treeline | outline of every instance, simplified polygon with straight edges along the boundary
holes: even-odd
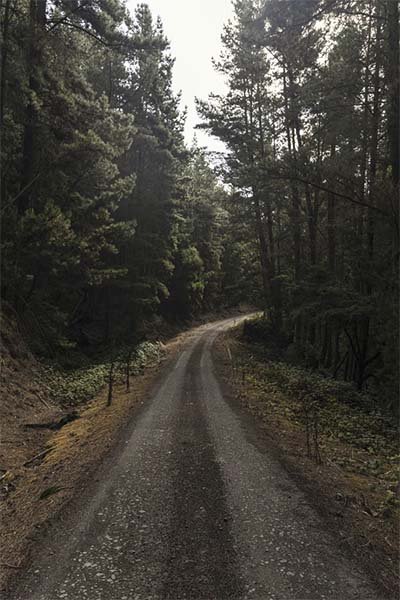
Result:
[[[355,382],[358,388],[369,386],[379,390],[378,399],[382,406],[394,408],[397,404],[398,382],[399,90],[399,8],[396,0],[236,0],[234,17],[223,31],[224,51],[215,66],[226,78],[229,90],[223,96],[211,95],[208,102],[198,101],[205,128],[225,142],[229,150],[225,166],[225,177],[235,191],[234,198],[258,241],[265,306],[273,331],[291,342],[288,352],[336,377]]]
[[[172,88],[173,59],[160,20],[154,20],[147,5],[141,3],[131,15],[122,0],[1,0],[1,95],[2,299],[15,310],[34,342],[51,353],[55,347],[72,344],[86,345],[138,335],[147,321],[159,316],[182,319],[227,303],[234,304],[257,291],[257,275],[249,280],[244,276],[254,270],[256,245],[235,226],[235,211],[230,211],[226,189],[220,184],[201,149],[184,147],[183,132],[185,115]]]

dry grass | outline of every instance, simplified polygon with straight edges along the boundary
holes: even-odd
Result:
[[[15,482],[15,486],[0,505],[0,520],[2,524],[0,535],[0,589],[6,589],[19,570],[27,564],[37,541],[49,525],[75,497],[79,497],[88,480],[118,441],[139,404],[143,403],[149,395],[160,372],[165,366],[154,365],[145,369],[142,374],[131,378],[130,393],[126,392],[125,385],[117,383],[114,387],[112,406],[107,406],[107,392],[106,388],[81,411],[81,417],[56,432],[41,433],[36,439],[36,444],[29,445],[29,453],[25,450],[7,476]],[[180,349],[185,340],[185,335],[180,335],[165,346],[163,361],[169,362]],[[47,448],[48,453],[34,461],[26,468],[20,462],[43,452]],[[24,432],[20,428],[20,436],[15,442],[16,453],[24,441]]]

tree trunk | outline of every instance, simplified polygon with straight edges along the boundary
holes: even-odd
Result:
[[[368,201],[371,206],[375,204],[375,187],[377,166],[379,122],[380,116],[380,77],[381,55],[381,19],[377,21],[376,41],[376,52],[373,79],[373,105],[371,126],[370,159],[369,169],[368,194]],[[370,320],[367,315],[361,322],[359,330],[359,351],[355,378],[358,389],[362,388],[365,376],[365,370],[368,359],[368,352],[370,332]],[[367,250],[369,267],[366,274],[365,291],[367,295],[371,295],[373,290],[371,282],[370,273],[373,267],[374,249],[374,241],[375,215],[373,210],[369,208],[367,214],[367,229],[366,233],[367,237]]]
[[[313,206],[311,191],[310,192],[310,188],[307,184],[305,187],[306,204],[307,212],[307,220],[309,235],[309,239],[310,261],[311,265],[316,265],[317,259],[317,217],[316,202]]]
[[[400,89],[399,80],[400,62],[399,39],[399,4],[397,0],[387,0],[387,49],[386,76],[389,93],[388,112],[388,117],[389,157],[391,168],[391,175],[394,188],[398,188],[399,182],[400,142]]]
[[[327,229],[328,237],[328,268],[331,275],[334,276],[336,268],[336,234],[335,197],[334,193],[329,193],[328,196],[327,219],[328,225]],[[335,144],[332,144],[331,149],[331,158],[333,159],[335,156]]]
[[[291,186],[292,204],[290,214],[293,232],[293,245],[294,267],[295,279],[296,283],[300,281],[301,249],[301,231],[300,202],[299,191],[294,179],[295,175],[294,170],[296,155],[296,151],[294,143],[293,129],[291,132],[291,123],[290,114],[293,110],[292,101],[289,97],[286,70],[284,69],[283,77],[284,89],[285,117],[285,125],[287,141],[288,151],[291,156],[291,169],[293,177],[291,179]]]
[[[26,190],[20,196],[18,200],[18,211],[21,216],[32,203],[32,197],[33,189],[30,185],[35,176],[35,170],[38,160],[38,153],[35,147],[35,139],[37,116],[37,112],[32,97],[39,96],[40,86],[38,71],[41,65],[42,45],[43,41],[41,35],[45,34],[46,12],[46,0],[30,0],[29,11],[29,40],[27,60],[27,69],[29,76],[29,89],[31,93],[26,109],[22,156],[22,167],[21,190]]]
[[[377,165],[378,149],[378,138],[380,114],[380,78],[381,56],[381,21],[379,20],[377,25],[376,40],[376,52],[374,74],[373,81],[374,87],[373,100],[372,125],[370,149],[369,187],[369,194],[368,198],[370,206],[375,204],[375,186]],[[369,207],[367,221],[367,242],[368,256],[370,263],[372,263],[374,251],[374,223],[375,215],[373,210]],[[370,283],[366,286],[368,294],[372,293]]]
[[[372,26],[372,0],[369,1],[369,14],[365,63],[365,68],[363,86],[363,100],[364,102],[361,140],[360,179],[360,184],[359,195],[361,200],[364,200],[366,190],[367,172],[368,152],[369,130],[369,111],[370,113],[369,100],[370,72],[371,48]],[[361,205],[358,209],[358,220],[357,227],[360,250],[362,249],[364,234],[364,228],[365,210]],[[363,283],[360,277],[358,284],[360,291],[362,291]],[[361,263],[359,266],[359,273],[363,271]],[[360,258],[362,253],[360,251]]]
[[[270,266],[270,261],[268,253],[268,243],[266,238],[264,225],[257,191],[253,189],[253,198],[255,210],[256,228],[259,241],[260,258],[264,296],[267,308],[271,309],[271,279],[270,275],[271,271]]]
[[[321,366],[325,366],[326,362],[327,352],[328,354],[329,333],[329,328],[327,323],[325,322],[323,330],[322,343],[321,351],[320,356],[319,362]]]
[[[4,119],[4,114],[6,99],[6,72],[8,49],[8,32],[9,28],[10,16],[11,0],[6,0],[4,7],[4,17],[2,14],[2,34],[1,57],[1,70],[0,93],[0,127],[4,126],[3,125]]]

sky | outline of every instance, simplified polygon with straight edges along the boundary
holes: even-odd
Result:
[[[220,36],[224,25],[233,13],[231,0],[146,0],[154,16],[160,16],[163,23],[165,34],[171,45],[171,54],[175,59],[173,84],[175,91],[182,91],[182,105],[187,107],[188,111],[185,132],[186,143],[192,142],[195,125],[200,122],[195,106],[195,96],[206,100],[210,92],[223,93],[226,89],[222,76],[214,71],[211,61],[212,57],[218,58],[221,48]],[[200,146],[204,146],[213,151],[224,151],[224,146],[219,140],[208,135],[203,130],[197,130],[196,135]],[[127,5],[132,12],[138,3],[136,0],[128,0]]]

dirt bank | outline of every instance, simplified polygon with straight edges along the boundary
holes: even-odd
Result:
[[[90,403],[80,407],[80,418],[68,423],[58,431],[47,429],[25,429],[22,424],[29,420],[37,422],[56,419],[65,412],[54,406],[42,407],[32,398],[32,412],[25,410],[29,404],[25,401],[9,411],[7,428],[3,426],[3,441],[1,445],[5,476],[1,484],[8,486],[0,505],[1,532],[0,537],[0,589],[7,589],[10,583],[28,563],[37,543],[55,518],[60,515],[72,499],[80,495],[98,466],[102,463],[109,451],[118,441],[129,421],[133,410],[145,401],[150,389],[184,342],[188,334],[181,334],[164,345],[159,361],[147,366],[141,373],[131,378],[129,394],[123,382],[115,383],[112,405],[107,407],[107,391],[105,387]],[[30,367],[33,373],[36,365],[31,356],[27,356],[27,368],[19,368],[15,375],[16,386],[24,385]]]

